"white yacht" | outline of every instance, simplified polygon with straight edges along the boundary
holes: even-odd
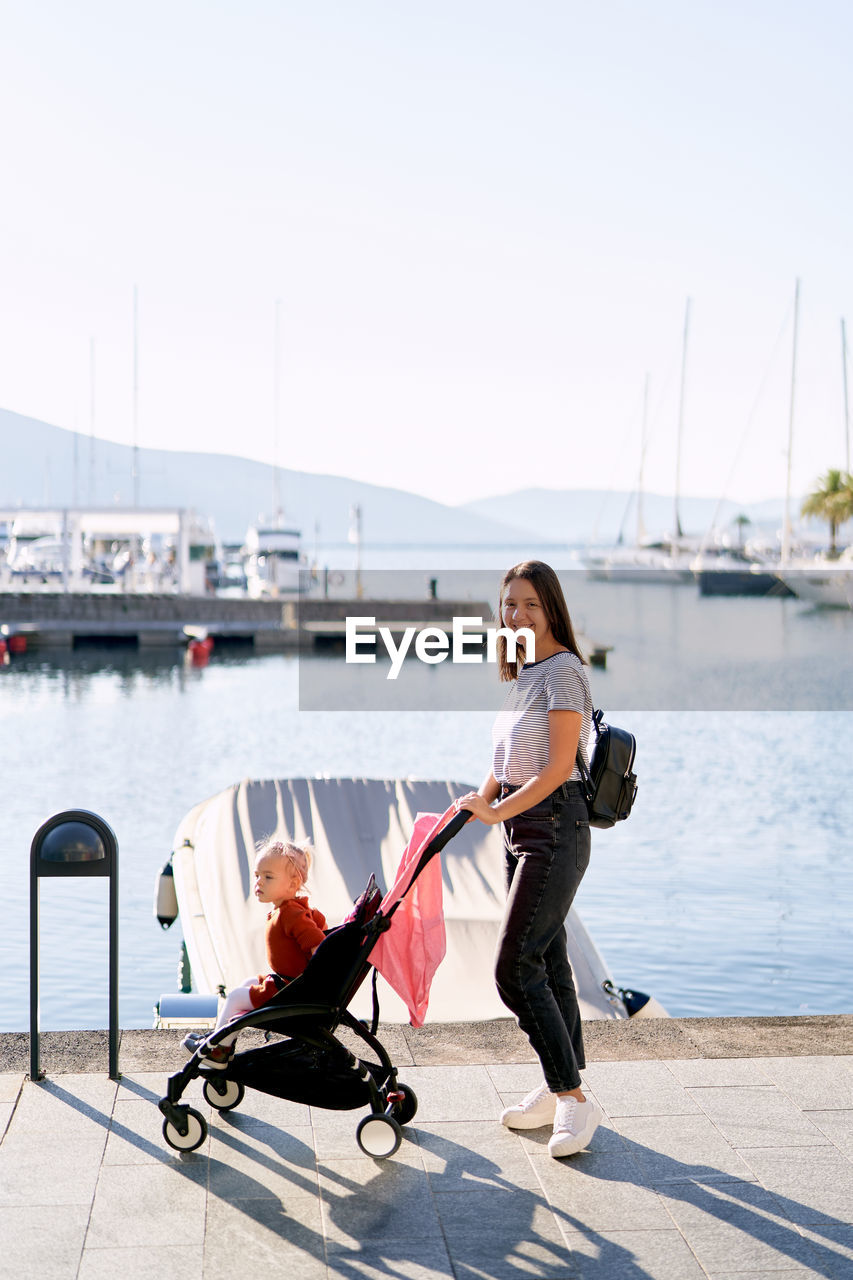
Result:
[[[253,524],[247,531],[245,543],[247,588],[250,596],[254,597],[286,595],[298,593],[300,585],[301,551],[301,531],[278,522]]]
[[[845,549],[839,556],[831,558],[824,552],[811,557],[793,558],[783,567],[777,570],[777,576],[796,597],[818,606],[853,609],[853,546]]]

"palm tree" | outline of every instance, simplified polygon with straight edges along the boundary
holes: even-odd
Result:
[[[838,528],[853,517],[853,475],[838,469],[831,469],[816,482],[818,486],[804,501],[801,508],[801,514],[805,516],[813,516],[827,521],[830,529],[830,556],[837,557],[837,534]]]
[[[735,517],[733,522],[737,528],[738,550],[742,550],[745,530],[752,522],[750,518],[745,513],[741,513]]]

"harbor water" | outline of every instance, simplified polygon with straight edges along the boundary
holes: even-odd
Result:
[[[591,672],[595,703],[637,735],[640,791],[631,820],[610,832],[594,832],[592,861],[576,905],[618,984],[652,992],[673,1016],[850,1012],[847,976],[853,945],[853,787],[853,613],[809,609],[797,600],[700,599],[694,585],[590,583],[578,572],[567,587],[574,617],[590,641],[613,646],[606,669]],[[181,926],[162,933],[151,912],[154,884],[180,818],[194,804],[244,777],[327,775],[446,777],[477,785],[489,767],[490,725],[502,692],[492,669],[471,669],[478,697],[460,708],[452,697],[430,699],[431,710],[299,710],[300,688],[307,675],[320,683],[343,662],[342,654],[256,655],[251,649],[215,649],[207,667],[191,668],[178,648],[155,653],[92,648],[22,654],[0,672],[0,722],[4,728],[0,857],[7,908],[0,940],[0,971],[5,976],[0,1031],[28,1028],[29,848],[43,820],[64,808],[87,808],[107,819],[118,837],[120,873],[121,1026],[150,1027],[157,996],[176,989]],[[102,1027],[107,1023],[107,882],[54,879],[41,882],[41,1022],[43,1029]],[[470,572],[469,598],[493,598],[504,558],[494,556],[495,569]],[[439,691],[443,670],[410,660],[405,679]],[[449,579],[435,569],[441,594],[460,599],[461,552]],[[423,594],[430,569],[411,571],[411,594]]]

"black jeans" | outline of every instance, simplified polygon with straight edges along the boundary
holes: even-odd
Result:
[[[590,859],[590,835],[587,811],[580,783],[566,783],[542,801],[503,824],[508,898],[498,946],[495,973],[499,996],[515,1016],[541,1061],[546,1083],[552,1092],[569,1091],[581,1085],[579,1070],[585,1065],[581,1022],[573,976],[568,959],[565,920]],[[504,796],[513,789],[504,787]]]

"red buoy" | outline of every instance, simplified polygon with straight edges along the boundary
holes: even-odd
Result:
[[[188,656],[193,666],[202,666],[207,665],[209,661],[210,651],[207,641],[203,641],[196,639],[191,639],[188,645]]]

